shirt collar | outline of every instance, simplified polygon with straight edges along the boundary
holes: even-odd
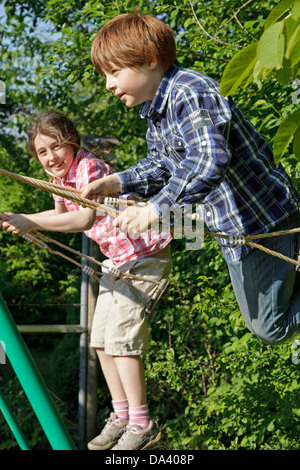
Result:
[[[140,109],[140,114],[142,118],[152,117],[158,114],[162,114],[166,106],[171,89],[172,84],[176,75],[181,67],[177,64],[170,67],[163,77],[157,90],[152,102],[148,101],[143,103]]]

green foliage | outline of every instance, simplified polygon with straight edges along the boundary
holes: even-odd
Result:
[[[263,87],[261,83],[272,73],[280,84],[284,85],[296,78],[299,69],[300,55],[300,2],[296,0],[281,0],[270,13],[265,22],[264,30],[259,40],[252,43],[236,54],[227,65],[221,80],[221,92],[226,96],[235,92],[238,87],[245,88],[253,81]],[[300,161],[299,138],[300,131],[299,124],[299,113],[295,113],[284,118],[281,122],[277,121],[279,127],[275,137],[273,150],[276,164],[278,164],[289,147],[290,142],[294,139],[293,152]]]
[[[202,252],[184,251],[184,246],[177,246],[174,255],[175,266],[168,298],[151,321],[152,347],[150,355],[146,360],[150,405],[164,425],[165,436],[162,449],[227,450],[268,450],[299,449],[300,366],[292,362],[291,344],[274,347],[266,347],[246,329],[229,285],[228,273],[218,246],[212,241],[206,243]]]
[[[15,418],[27,439],[29,445],[32,450],[51,450],[51,447],[45,434],[18,380],[14,377],[7,381],[2,390]],[[19,450],[19,447],[11,431],[1,412],[0,414],[0,450]],[[61,416],[65,415],[63,408],[62,403],[57,400],[53,397],[54,401],[60,412]]]

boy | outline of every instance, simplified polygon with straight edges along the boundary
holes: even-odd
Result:
[[[155,18],[147,15],[123,14],[106,23],[97,34],[92,45],[92,61],[98,72],[105,76],[107,89],[111,91],[129,107],[141,104],[140,114],[142,118],[146,118],[149,126],[146,138],[149,152],[147,157],[131,168],[94,182],[84,188],[82,194],[86,197],[95,193],[107,194],[112,191],[132,191],[150,199],[147,206],[134,212],[128,209],[113,222],[122,230],[136,235],[153,224],[160,218],[168,219],[171,207],[198,202],[197,210],[211,232],[238,235],[250,235],[294,228],[298,226],[298,197],[282,166],[275,167],[272,153],[266,142],[230,99],[220,95],[219,86],[214,80],[200,72],[182,68],[175,61],[176,51],[173,33],[167,25]],[[245,245],[231,245],[227,239],[218,240],[228,265],[234,291],[247,327],[266,344],[278,344],[290,339],[299,332],[300,316],[299,276],[293,265]],[[265,238],[262,244],[291,258],[295,256],[296,234]]]
[[[55,208],[49,211],[33,214],[5,214],[8,219],[0,224],[6,232],[22,235],[33,230],[48,230],[62,232],[84,232],[98,244],[102,252],[108,259],[104,262],[107,268],[117,267],[120,271],[138,276],[137,280],[128,278],[128,283],[108,273],[101,275],[99,293],[91,331],[91,346],[96,348],[101,367],[111,395],[114,413],[112,413],[100,435],[87,444],[90,450],[104,450],[112,448],[119,450],[143,450],[152,447],[160,440],[161,434],[155,422],[149,418],[144,371],[141,355],[149,350],[149,335],[145,310],[145,305],[156,287],[151,281],[158,282],[169,275],[171,267],[171,259],[168,246],[172,236],[165,234],[160,234],[151,230],[132,238],[113,226],[111,217],[95,213],[91,208],[79,208],[76,203],[54,195]],[[80,138],[76,129],[68,117],[55,111],[51,111],[44,114],[34,122],[28,132],[31,151],[35,157],[58,184],[79,189],[89,182],[109,174],[113,171],[108,165],[80,148]]]

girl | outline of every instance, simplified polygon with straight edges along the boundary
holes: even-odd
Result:
[[[144,371],[141,355],[147,352],[149,347],[149,336],[145,314],[145,304],[141,301],[141,297],[146,301],[153,292],[153,283],[141,280],[143,278],[157,281],[167,277],[171,269],[171,259],[168,245],[171,240],[171,235],[150,230],[137,237],[130,237],[113,226],[113,221],[110,216],[98,214],[92,209],[79,207],[76,203],[54,195],[55,209],[34,214],[5,214],[8,219],[0,224],[5,231],[21,235],[34,230],[42,230],[62,232],[84,232],[99,245],[101,251],[108,259],[104,261],[108,267],[116,266],[120,271],[137,275],[141,279],[125,282],[108,273],[101,275],[99,294],[94,316],[91,334],[91,346],[96,348],[103,373],[111,394],[113,411],[101,433],[87,445],[92,450],[116,449],[121,450],[141,450],[150,448],[160,440],[161,434],[155,422],[149,418]],[[78,189],[113,172],[110,166],[80,148],[80,137],[72,122],[65,115],[51,110],[36,120],[28,131],[30,148],[34,156],[57,184]]]

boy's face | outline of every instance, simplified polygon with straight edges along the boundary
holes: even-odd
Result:
[[[38,134],[34,140],[34,144],[37,156],[44,169],[50,171],[53,175],[58,177],[62,177],[66,176],[73,162],[74,158],[74,148],[69,144],[64,145],[60,145],[56,138],[42,134]]]
[[[105,73],[107,90],[112,91],[114,95],[124,102],[127,107],[134,107],[146,101],[152,101],[162,78],[164,74],[164,69],[155,63],[148,65],[144,65],[138,68],[121,68],[112,64],[111,70]]]

